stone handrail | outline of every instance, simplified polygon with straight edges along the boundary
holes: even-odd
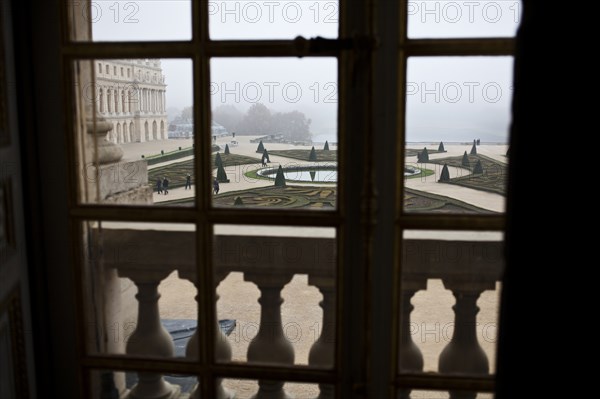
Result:
[[[321,337],[335,337],[335,282],[336,242],[334,238],[227,235],[215,235],[213,251],[214,289],[231,272],[242,272],[246,281],[253,282],[260,291],[261,319],[259,331],[249,346],[247,356],[248,362],[257,364],[294,365],[294,349],[283,333],[280,308],[282,302],[281,291],[295,274],[308,274],[309,284],[317,287],[323,295],[323,330],[321,336],[312,346],[309,355],[309,365],[321,367],[332,367],[334,359],[334,343]],[[501,276],[503,266],[501,241],[463,241],[408,239],[404,241],[401,313],[400,367],[402,371],[418,372],[423,370],[423,355],[410,336],[410,300],[417,291],[426,289],[427,279],[440,279],[456,298],[454,335],[439,357],[439,371],[445,373],[484,375],[489,373],[488,359],[477,341],[475,333],[476,301],[483,290],[494,289]],[[115,268],[120,276],[130,278],[138,287],[138,321],[136,330],[127,344],[126,353],[138,356],[173,356],[173,343],[161,324],[158,312],[158,283],[176,269],[181,277],[196,283],[196,234],[192,231],[165,231],[104,228],[101,235],[104,267]],[[139,373],[138,383],[128,395],[132,398],[179,398],[178,387],[169,385],[160,374]],[[256,398],[288,398],[281,382],[260,379]],[[219,361],[231,360],[231,347],[215,324],[216,332],[215,355]],[[198,338],[195,334],[188,343],[187,354],[191,357],[197,353]],[[320,398],[334,398],[331,386],[320,386]],[[218,398],[233,398],[232,394],[218,384]],[[451,393],[451,398],[473,398],[473,394],[456,391]],[[410,390],[402,391],[400,397],[410,398]],[[198,397],[199,393],[195,391],[190,397]]]

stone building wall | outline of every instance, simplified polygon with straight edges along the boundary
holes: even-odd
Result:
[[[114,126],[107,139],[116,143],[142,142],[168,139],[168,132],[166,108],[166,86],[160,60],[154,59],[125,59],[121,60],[96,60],[94,64],[96,80],[97,112]]]

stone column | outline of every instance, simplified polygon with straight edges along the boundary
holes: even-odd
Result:
[[[158,305],[159,298],[158,287],[161,280],[167,276],[168,272],[162,274],[147,272],[149,273],[127,273],[139,289],[136,298],[138,302],[138,318],[136,328],[127,341],[126,354],[142,357],[173,357],[174,347],[171,337],[161,324]],[[174,399],[178,397],[180,392],[180,387],[172,385],[165,381],[162,374],[150,372],[138,372],[138,383],[133,387],[129,394],[128,399]]]
[[[142,90],[141,88],[137,88],[136,91],[136,107],[135,109],[138,114],[142,111]]]
[[[104,113],[106,109],[104,104],[105,100],[105,92],[103,87],[99,87],[99,99],[98,110],[100,114]]]
[[[112,90],[109,88],[107,88],[106,91],[106,100],[107,102],[106,113],[109,114],[112,112],[112,104],[113,106],[112,99]]]
[[[95,160],[97,155],[98,164],[105,164],[117,162],[122,158],[123,154],[121,147],[107,140],[108,133],[113,129],[113,125],[105,120],[105,118],[97,114],[96,119],[96,123],[94,126],[94,121],[92,116],[93,110],[91,106],[86,107],[86,132],[93,136],[86,139],[86,158],[90,160]],[[97,136],[94,139],[93,135]],[[94,154],[96,150],[98,153]]]
[[[488,289],[495,290],[495,281],[485,282],[476,282],[470,281],[460,282],[444,280],[444,285],[453,292],[457,302],[453,307],[455,315],[455,327],[452,339],[439,356],[439,373],[456,374],[484,375],[489,374],[489,364],[487,356],[478,342],[476,334],[476,318],[479,308],[476,303],[481,293]],[[450,399],[473,399],[478,395],[472,392],[450,391]]]
[[[399,331],[400,335],[399,350],[399,369],[403,372],[422,372],[424,362],[422,352],[412,339],[410,325],[410,316],[414,308],[411,302],[412,298],[416,292],[427,288],[427,283],[425,279],[412,279],[409,275],[405,275],[401,284],[402,290],[401,294],[400,313],[400,326]],[[410,389],[399,389],[399,399],[410,399]]]
[[[219,324],[215,321],[214,325],[215,327],[215,361],[225,363],[231,361],[232,355],[232,351],[231,346],[226,337],[221,330]],[[199,339],[198,328],[188,342],[186,349],[186,357],[193,360],[197,359],[199,351],[198,345]],[[216,387],[216,399],[233,399],[235,395],[222,386],[221,378],[215,381]],[[180,276],[196,284],[195,271],[193,270],[183,271],[179,271]],[[197,385],[190,395],[190,399],[200,399],[200,390]],[[216,279],[215,287],[223,280],[225,276]],[[215,301],[218,301],[219,296],[215,294]],[[198,295],[195,300],[198,302]]]
[[[323,316],[321,332],[319,337],[312,346],[309,353],[309,365],[321,368],[333,368],[335,361],[335,347],[336,325],[336,294],[335,286],[336,282],[334,277],[315,277],[309,274],[308,283],[317,287],[323,295],[323,300],[319,303],[323,311]],[[320,393],[317,399],[332,399],[335,397],[334,392],[334,387],[329,384],[319,384]]]
[[[262,294],[259,300],[261,307],[261,317],[259,330],[256,336],[249,345],[247,356],[249,363],[276,365],[293,365],[295,357],[293,347],[284,334],[281,318],[281,305],[283,301],[280,294],[282,289],[293,278],[293,273],[268,274],[268,271],[264,273],[244,272],[244,280],[252,282],[257,285]],[[259,380],[259,391],[252,399],[286,399],[290,398],[283,389],[284,381]]]

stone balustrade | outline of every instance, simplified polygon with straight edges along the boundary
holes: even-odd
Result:
[[[423,357],[420,350],[412,340],[408,327],[413,306],[410,302],[415,293],[426,288],[427,279],[441,279],[446,289],[450,290],[456,299],[454,307],[454,332],[451,340],[443,350],[438,359],[438,369],[440,373],[452,375],[489,375],[489,364],[487,356],[478,342],[476,334],[476,317],[479,309],[476,303],[483,290],[495,290],[496,282],[500,281],[504,266],[503,255],[503,243],[499,241],[468,241],[446,240],[408,239],[404,241],[401,302],[401,339],[399,347],[399,366],[401,371],[418,372],[423,369]],[[478,394],[470,392],[450,391],[450,399],[474,399]],[[407,389],[401,392],[400,398],[408,398],[410,393]]]
[[[292,366],[295,359],[294,348],[284,335],[281,319],[282,289],[297,274],[307,274],[309,284],[317,287],[322,294],[323,328],[319,339],[314,342],[309,353],[309,365],[317,367],[332,367],[334,362],[336,306],[335,301],[335,274],[336,244],[334,238],[304,238],[269,236],[216,235],[214,239],[213,262],[216,286],[231,272],[243,272],[245,281],[253,282],[260,291],[261,317],[259,331],[248,347],[247,360],[255,364]],[[493,290],[500,278],[503,266],[501,241],[461,241],[410,239],[404,241],[401,301],[400,350],[400,370],[408,372],[423,371],[423,354],[410,335],[411,298],[420,290],[425,290],[428,279],[439,279],[456,296],[454,336],[439,356],[439,371],[448,374],[484,375],[489,373],[488,358],[476,339],[477,298],[485,290]],[[138,323],[126,346],[126,353],[137,356],[173,357],[173,345],[168,334],[161,325],[158,310],[158,283],[176,269],[181,277],[197,284],[195,244],[196,234],[192,231],[163,231],[120,228],[103,228],[101,236],[105,268],[116,268],[119,276],[129,278],[138,286]],[[180,397],[178,386],[167,384],[159,373],[139,373],[137,385],[127,394],[134,399],[163,399]],[[289,397],[280,381],[260,380],[256,399],[281,399]],[[215,355],[218,362],[231,360],[231,346],[215,323],[216,332]],[[198,351],[198,337],[196,333],[188,342],[187,357],[196,358]],[[322,399],[335,397],[331,386],[321,385],[318,397]],[[233,398],[235,393],[226,391],[218,380],[217,395],[219,399]],[[473,394],[458,391],[450,393],[452,399],[475,398]],[[410,398],[410,390],[403,390],[399,397]],[[193,391],[190,397],[199,398],[199,392]]]

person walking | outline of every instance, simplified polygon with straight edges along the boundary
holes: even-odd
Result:
[[[162,193],[162,183],[160,178],[157,178],[156,186],[157,190],[157,193],[160,194]]]
[[[219,183],[216,178],[213,181],[213,192],[214,194],[218,194],[219,192],[220,186],[219,188]]]
[[[191,175],[188,173],[186,177],[185,188],[183,189],[189,189],[187,188],[191,189]]]
[[[169,181],[166,176],[165,176],[162,182],[162,187],[165,195],[169,194],[168,193]]]

